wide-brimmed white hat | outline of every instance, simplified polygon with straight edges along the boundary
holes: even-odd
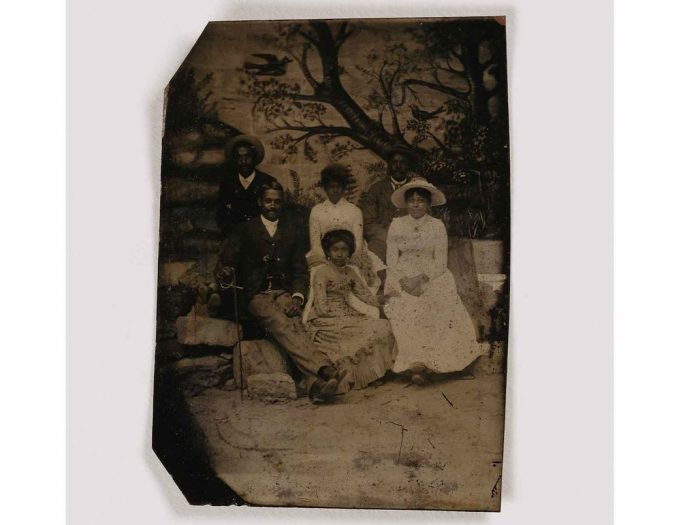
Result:
[[[251,146],[255,152],[255,165],[260,164],[264,158],[265,154],[265,149],[261,141],[256,137],[251,135],[241,134],[229,140],[225,146],[225,154],[227,159],[230,159],[233,152],[238,146],[244,145]]]
[[[409,190],[416,188],[421,188],[431,193],[431,206],[440,206],[445,204],[447,200],[443,192],[422,177],[415,177],[393,192],[391,199],[392,204],[397,208],[406,208],[405,193]]]

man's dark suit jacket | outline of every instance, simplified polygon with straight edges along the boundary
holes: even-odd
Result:
[[[370,247],[384,261],[386,248],[380,249],[374,247],[375,242],[382,244],[386,243],[387,235],[389,226],[393,219],[406,214],[406,209],[397,209],[391,202],[391,196],[394,191],[389,177],[385,177],[372,185],[361,197],[359,204],[363,214],[364,232],[364,236]]]
[[[245,189],[240,182],[238,174],[228,175],[221,181],[218,197],[216,220],[218,226],[224,237],[228,236],[232,232],[235,225],[242,223],[260,214],[260,208],[258,204],[259,191],[261,186],[265,183],[276,181],[274,177],[255,169],[255,176],[249,187]]]
[[[231,266],[235,268],[239,286],[244,288],[239,292],[246,306],[256,293],[266,288],[268,275],[274,276],[274,287],[283,289],[291,293],[300,293],[307,297],[309,281],[308,270],[305,255],[308,250],[307,231],[299,232],[291,221],[280,218],[275,236],[270,237],[259,215],[237,226],[232,234],[223,242],[219,257],[219,267]]]

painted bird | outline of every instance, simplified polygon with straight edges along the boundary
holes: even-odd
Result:
[[[286,56],[281,59],[278,58],[277,55],[264,53],[251,54],[266,61],[265,63],[244,62],[244,67],[246,70],[257,76],[283,76],[286,72],[287,65],[293,61]]]
[[[438,118],[438,115],[444,112],[444,107],[441,107],[433,111],[427,111],[423,110],[416,106],[415,104],[410,105],[412,114],[415,119],[423,121]]]

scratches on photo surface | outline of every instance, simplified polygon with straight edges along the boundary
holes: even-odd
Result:
[[[500,489],[502,476],[500,475],[499,475],[494,484],[491,490],[491,497],[493,498],[497,497],[500,493]]]
[[[394,422],[392,421],[386,421],[389,423],[401,428],[401,437],[399,449],[397,458],[396,463],[399,464],[401,459],[401,455],[403,446],[404,438],[404,433],[408,432],[408,429],[402,425]]]
[[[445,394],[441,392],[442,395],[449,405],[455,408],[453,403],[449,400]]]

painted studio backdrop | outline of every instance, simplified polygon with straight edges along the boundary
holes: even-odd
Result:
[[[510,211],[506,43],[505,18],[210,22],[166,88],[163,134],[153,448],[191,504],[298,506],[496,511],[500,509],[509,295]]]

